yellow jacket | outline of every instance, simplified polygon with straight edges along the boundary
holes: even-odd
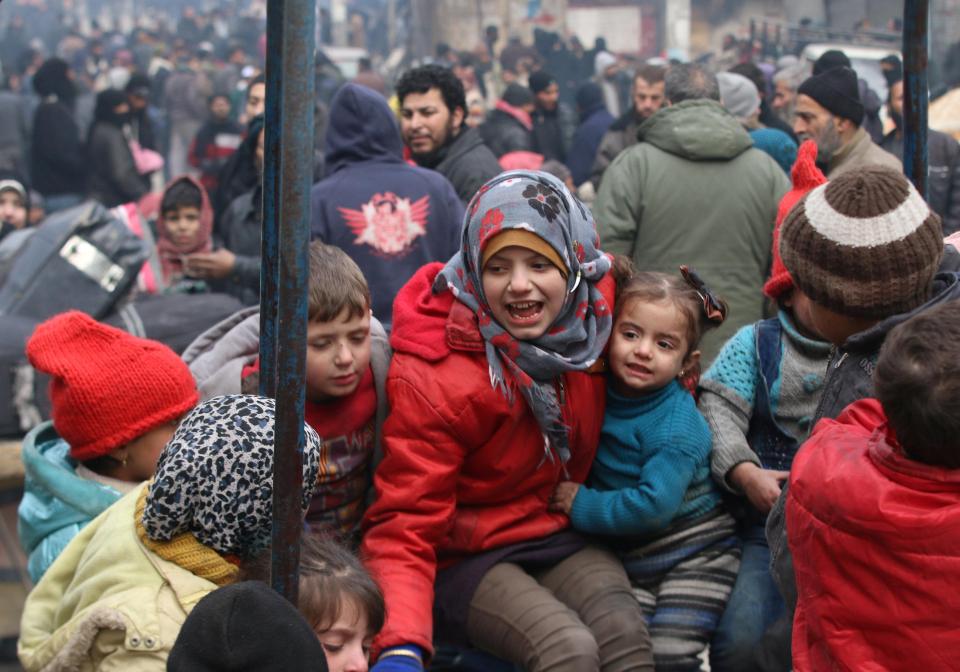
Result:
[[[27,672],[43,670],[161,671],[166,669],[166,660],[187,615],[201,598],[217,588],[215,584],[188,571],[145,548],[136,534],[134,510],[144,484],[125,496],[95,519],[72,540],[29,595],[24,608],[18,650],[20,660]]]

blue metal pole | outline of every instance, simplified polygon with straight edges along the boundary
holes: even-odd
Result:
[[[925,200],[928,196],[927,185],[928,163],[927,135],[928,131],[928,86],[927,73],[928,51],[928,0],[905,0],[904,9],[903,44],[904,71],[903,142],[903,163],[906,176],[911,180]]]
[[[267,295],[266,316],[260,319],[267,332],[261,336],[261,346],[267,337],[275,339],[275,383],[276,403],[271,580],[274,589],[296,605],[298,594],[299,547],[302,527],[301,501],[302,453],[305,439],[304,426],[307,295],[309,256],[310,193],[313,169],[314,89],[314,0],[268,0],[267,80],[264,205],[264,245],[271,266],[262,283],[262,294],[269,293],[272,278],[276,280],[276,304]],[[270,257],[272,241],[276,241],[276,258]],[[270,310],[275,310],[276,320],[272,320]]]

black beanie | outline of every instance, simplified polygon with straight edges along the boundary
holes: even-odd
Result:
[[[502,97],[503,101],[514,107],[522,107],[523,105],[532,104],[534,101],[533,95],[529,89],[516,83],[511,83],[506,89]]]
[[[312,628],[292,605],[262,582],[250,581],[235,584],[216,590],[201,599],[184,622],[168,658],[167,668],[168,672],[297,672],[327,672],[324,650]]]
[[[535,94],[539,93],[545,90],[557,80],[549,73],[543,70],[532,73],[529,77],[529,89]]]
[[[834,68],[841,67],[852,68],[851,62],[846,54],[839,50],[828,50],[821,55],[814,64],[812,74],[816,76]]]
[[[808,96],[836,116],[847,119],[859,126],[863,120],[864,108],[860,100],[857,77],[853,70],[847,67],[837,67],[808,78],[799,87],[797,93]]]

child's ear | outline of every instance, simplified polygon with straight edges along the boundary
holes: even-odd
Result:
[[[701,356],[701,351],[696,350],[689,353],[684,360],[683,364],[683,368],[684,372],[689,371],[695,367],[699,363]]]

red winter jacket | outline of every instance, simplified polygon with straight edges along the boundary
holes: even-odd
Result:
[[[960,670],[960,472],[921,464],[906,458],[890,434],[879,401],[867,399],[850,404],[835,420],[821,420],[796,457],[791,471],[786,510],[789,545],[793,555],[799,596],[793,628],[793,661],[796,672],[831,670],[922,670]]]
[[[547,502],[557,483],[566,479],[558,460],[546,460],[541,429],[518,390],[512,404],[491,383],[484,347],[474,314],[448,294],[433,295],[430,289],[442,263],[423,266],[401,290],[394,305],[392,343],[394,354],[387,383],[391,413],[384,426],[384,456],[375,476],[377,498],[365,516],[362,550],[367,564],[385,593],[388,620],[374,644],[374,659],[383,647],[410,643],[432,652],[432,611],[436,570],[471,554],[546,536],[569,526],[568,516],[547,511]],[[584,482],[592,464],[602,424],[605,396],[603,376],[572,372],[563,376],[563,420],[570,429],[571,458],[566,466],[571,481]],[[612,293],[613,281],[605,279],[601,285]]]

